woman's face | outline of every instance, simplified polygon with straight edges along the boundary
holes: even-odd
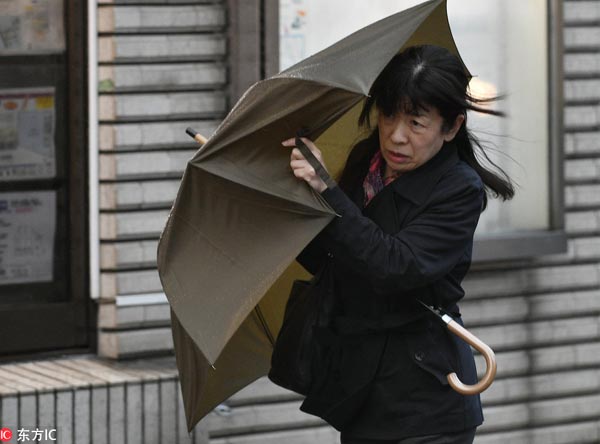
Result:
[[[385,176],[398,175],[415,169],[424,164],[439,152],[444,142],[452,140],[458,131],[465,117],[461,115],[457,116],[454,126],[447,132],[442,132],[443,119],[436,108],[430,107],[426,110],[421,108],[417,114],[409,114],[401,111],[391,116],[385,116],[383,112],[379,112],[378,121],[378,127],[381,153],[386,162]]]

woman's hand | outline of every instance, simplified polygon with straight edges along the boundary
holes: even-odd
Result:
[[[305,181],[316,191],[320,193],[327,189],[327,185],[322,180],[316,173],[314,169],[302,154],[298,148],[293,148],[291,152],[290,165],[296,177]],[[326,170],[322,157],[321,152],[312,141],[306,138],[300,138],[307,146]],[[295,137],[282,142],[282,145],[288,147],[295,147]]]

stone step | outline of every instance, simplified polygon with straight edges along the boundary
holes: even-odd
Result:
[[[111,181],[136,178],[168,176],[179,178],[182,176],[188,161],[194,156],[196,149],[191,150],[177,151],[130,152],[126,153],[101,154],[99,160],[100,167],[99,174],[101,180],[111,180]]]
[[[146,120],[150,119],[159,120],[191,119],[211,116],[215,117],[224,114],[226,110],[226,101],[224,91],[211,91],[209,92],[186,92],[126,94],[120,95],[103,95],[99,97],[99,120],[104,121],[121,121]]]
[[[59,442],[63,444],[77,444],[85,442],[94,444],[127,442],[140,444],[166,442],[197,444],[208,444],[208,434],[203,422],[196,427],[191,435],[187,433],[183,406],[174,357],[146,359],[116,363],[94,357],[79,356],[71,358],[60,358],[0,365],[0,377],[4,388],[6,383],[17,382],[8,389],[0,390],[0,424],[11,429],[15,435],[19,428],[46,430],[56,429],[56,441],[42,440],[37,442]],[[30,382],[26,385],[18,384],[20,380]]]
[[[181,63],[177,64],[149,64],[100,66],[98,71],[99,87],[99,93],[130,92],[156,90],[171,90],[214,89],[223,88],[226,82],[226,66],[221,63]]]
[[[176,35],[134,35],[102,36],[98,38],[98,59],[101,64],[116,63],[126,63],[135,64],[149,62],[162,62],[209,61],[222,60],[226,54],[226,39],[224,35],[216,34],[178,34]]]
[[[216,4],[212,5],[143,5],[137,6],[115,5],[101,5],[98,9],[98,32],[103,34],[115,33],[181,32],[212,31],[221,29],[226,25],[225,10],[223,5]]]

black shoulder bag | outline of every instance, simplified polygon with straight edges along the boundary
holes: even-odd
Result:
[[[320,367],[318,363],[322,358],[324,352],[322,342],[319,338],[328,330],[333,313],[335,299],[330,257],[311,281],[298,280],[294,281],[285,309],[283,323],[276,340],[271,360],[271,367],[268,376],[271,381],[280,386],[306,396],[311,386],[315,369]]]

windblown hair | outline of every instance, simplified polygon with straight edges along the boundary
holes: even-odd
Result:
[[[467,110],[499,116],[503,116],[502,112],[492,110],[482,106],[498,98],[478,98],[471,96],[468,90],[469,78],[459,58],[444,48],[431,45],[423,45],[408,48],[393,58],[383,70],[373,84],[359,118],[359,124],[371,127],[369,119],[373,105],[386,116],[391,116],[400,111],[413,114],[421,110],[428,110],[432,107],[436,108],[443,119],[442,131],[446,132],[451,128],[457,116],[463,114],[464,121],[453,141],[457,145],[459,157],[473,168],[483,181],[486,191],[483,209],[487,206],[488,193],[507,201],[515,195],[510,176],[491,160],[480,142],[467,128]],[[478,155],[482,156],[498,171],[495,172],[483,166],[478,160]],[[369,138],[364,141],[370,146],[378,139],[378,131],[376,127]],[[339,184],[350,181],[352,173],[346,171],[350,166],[348,163]],[[365,144],[359,142],[355,148],[364,151]]]

